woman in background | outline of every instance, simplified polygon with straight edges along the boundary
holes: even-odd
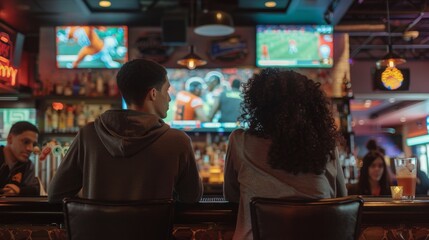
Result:
[[[252,197],[283,198],[287,197],[309,199],[333,198],[347,195],[342,170],[338,160],[337,141],[339,136],[329,106],[329,102],[321,89],[319,84],[294,71],[282,71],[275,69],[264,69],[261,73],[253,76],[244,86],[243,92],[244,96],[242,120],[248,128],[235,130],[230,136],[226,159],[225,168],[224,194],[226,199],[233,202],[239,202],[239,206],[236,229],[234,235],[234,239],[253,239],[250,216],[249,203]]]
[[[390,195],[390,189],[391,183],[386,164],[384,160],[384,156],[380,153],[376,151],[371,151],[364,156],[363,161],[363,165],[360,171],[359,180],[357,184],[353,186],[349,189],[349,194],[370,195],[376,196],[385,195]]]

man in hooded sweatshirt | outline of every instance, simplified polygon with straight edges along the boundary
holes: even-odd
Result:
[[[57,171],[48,188],[48,196],[49,202],[58,202],[64,198],[77,196],[82,198],[114,201],[152,199],[172,198],[182,202],[197,202],[201,197],[203,190],[202,183],[198,173],[193,150],[190,138],[183,132],[169,127],[162,119],[166,117],[170,99],[168,92],[170,86],[165,68],[153,61],[142,59],[137,59],[124,64],[117,75],[117,85],[128,106],[128,110],[109,110],[102,114],[93,122],[89,123],[79,131]]]

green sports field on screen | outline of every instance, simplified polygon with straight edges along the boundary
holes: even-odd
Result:
[[[332,27],[327,25],[321,26],[312,25],[302,26],[272,25],[258,25],[256,31],[256,54],[257,66],[263,67],[268,66],[304,67],[332,67],[333,46],[332,39]]]

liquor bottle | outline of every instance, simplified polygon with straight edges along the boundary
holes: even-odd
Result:
[[[118,94],[118,88],[115,80],[113,77],[109,79],[108,84],[108,95],[111,96],[117,96]]]
[[[87,95],[92,97],[96,97],[97,96],[96,85],[96,76],[93,74],[91,75],[92,77],[88,79],[89,81],[87,92]]]
[[[77,126],[80,128],[84,126],[85,126],[86,122],[86,118],[82,107],[80,105],[79,108],[76,109],[77,119]]]
[[[64,96],[72,96],[73,94],[73,92],[71,80],[67,80],[67,82],[64,88],[63,92]]]
[[[80,89],[80,83],[78,73],[77,74],[76,72],[75,77],[72,84],[73,94],[75,96],[79,95]]]
[[[57,132],[58,130],[58,126],[59,116],[57,110],[54,110],[52,114],[52,122],[51,126],[52,132]]]
[[[73,132],[75,131],[74,126],[74,119],[73,108],[74,107],[70,106],[68,107],[67,108],[66,125],[66,131],[69,132]]]
[[[85,96],[87,93],[88,76],[88,74],[84,72],[83,72],[81,77],[80,80],[80,84],[79,91],[78,95],[83,96]]]
[[[117,73],[116,71],[112,71],[109,78],[108,82],[109,90],[109,96],[118,96],[119,93],[116,81],[116,77]]]
[[[52,111],[51,107],[47,107],[47,108],[44,115],[44,131],[48,133],[51,132],[52,132]]]
[[[55,94],[58,95],[63,95],[64,91],[64,85],[63,80],[61,83],[57,77],[55,80]]]
[[[97,96],[102,96],[104,93],[104,83],[103,78],[101,74],[102,73],[98,73],[98,75],[96,79],[96,88]]]
[[[94,122],[96,117],[95,114],[96,114],[94,110],[95,109],[89,109],[88,107],[87,113],[87,117],[88,115],[87,120],[88,124],[90,122]]]
[[[67,117],[65,111],[65,109],[62,109],[60,112],[59,116],[58,125],[58,131],[62,133],[66,132],[66,123]]]

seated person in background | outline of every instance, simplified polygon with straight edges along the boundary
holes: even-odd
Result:
[[[253,239],[249,203],[252,197],[288,198],[286,197],[309,199],[333,198],[347,195],[342,169],[338,160],[338,154],[337,145],[339,137],[329,106],[329,101],[320,88],[320,84],[315,82],[300,74],[293,71],[283,71],[268,68],[253,76],[244,86],[243,92],[244,98],[242,119],[244,124],[248,124],[248,129],[239,129],[234,131],[229,138],[225,167],[224,197],[231,202],[239,202],[239,206],[236,229],[234,235],[234,239]]]
[[[375,196],[386,195],[391,195],[390,188],[391,184],[386,164],[384,160],[384,156],[380,153],[376,151],[371,151],[366,154],[363,159],[363,165],[360,171],[358,183],[354,184],[349,187],[349,195],[371,195]]]
[[[417,161],[417,165],[416,182],[416,195],[428,195],[429,187],[429,179],[425,172],[421,170],[420,159],[415,156],[412,157],[416,157]]]
[[[0,146],[0,179],[1,195],[8,196],[35,196],[39,195],[40,187],[38,181],[35,177],[35,172],[33,163],[29,159],[30,155],[33,151],[34,147],[37,143],[38,136],[39,132],[36,126],[26,121],[23,121],[13,124],[7,137],[7,146]]]
[[[375,139],[369,139],[366,145],[368,152],[377,152],[384,156],[383,157],[383,158],[385,162],[385,169],[387,172],[389,179],[389,180],[392,185],[396,185],[396,177],[394,171],[394,166],[391,167],[390,164],[391,160],[390,160],[389,156],[386,155],[386,150],[382,147],[378,145]]]
[[[127,104],[129,110],[109,110],[100,115],[94,122],[90,122],[79,131],[52,180],[48,189],[48,198],[50,202],[58,202],[67,197],[75,197],[79,192],[79,197],[98,200],[119,201],[153,199],[168,199],[174,196],[176,200],[184,202],[196,202],[200,200],[203,191],[202,184],[198,171],[190,138],[182,131],[171,128],[161,119],[165,118],[171,100],[168,91],[170,85],[165,68],[157,63],[143,59],[135,59],[123,65],[117,75],[117,82],[120,92]]]

